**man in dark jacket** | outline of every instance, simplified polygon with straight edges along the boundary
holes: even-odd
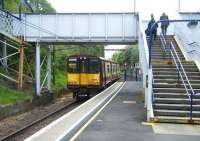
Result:
[[[157,36],[157,28],[158,28],[158,24],[155,24],[157,22],[155,21],[153,14],[151,14],[151,19],[148,24],[147,30],[145,31],[148,37],[150,35],[150,32],[152,28],[152,35],[153,35],[154,41],[156,39],[156,36]],[[154,24],[155,24],[155,25]],[[154,26],[153,26],[154,25]]]
[[[169,20],[168,16],[164,13],[160,16],[160,20],[162,20],[161,23],[161,28],[163,35],[166,35],[168,26],[169,26],[169,21],[167,20]]]

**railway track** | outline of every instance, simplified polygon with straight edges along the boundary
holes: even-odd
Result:
[[[45,123],[45,121],[51,118],[52,118],[51,121],[58,119],[60,117],[73,109],[77,107],[82,103],[84,102],[76,102],[74,99],[73,101],[66,105],[46,115],[39,119],[38,119],[23,127],[14,132],[13,132],[6,136],[0,139],[0,141],[17,141],[21,139],[16,139],[17,137],[21,135],[26,136],[30,136],[25,133],[29,131],[30,131],[32,127],[34,131],[37,125],[40,126],[41,126],[43,122]],[[46,123],[45,125],[44,123],[42,127],[46,126]],[[21,138],[23,138],[22,136]],[[60,116],[57,116],[58,115]]]

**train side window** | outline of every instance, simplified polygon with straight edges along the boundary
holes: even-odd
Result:
[[[110,70],[109,65],[107,65],[107,71],[109,74]]]

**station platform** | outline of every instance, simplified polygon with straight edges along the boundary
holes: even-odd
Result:
[[[186,141],[199,141],[200,135],[200,130],[199,125],[170,124],[146,123],[146,110],[145,112],[143,97],[141,91],[141,83],[133,81],[127,81],[125,85],[117,95],[102,111],[95,119],[78,134],[71,140],[78,141],[148,141],[179,141],[177,140]]]

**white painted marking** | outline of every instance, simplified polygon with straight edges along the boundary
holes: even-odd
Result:
[[[161,123],[163,124],[156,124],[158,123],[152,125],[152,126],[154,133],[159,134],[167,134],[182,135],[196,135],[200,136],[200,126],[198,125],[182,124],[167,124]]]
[[[104,120],[98,119],[100,120],[95,120],[98,122],[102,122]]]
[[[155,123],[146,122],[143,122],[140,124],[147,126],[151,126]]]
[[[123,101],[123,103],[128,104],[136,104],[136,101]]]
[[[112,101],[124,86],[126,82],[126,80],[123,85],[121,87],[110,99],[96,114],[80,129],[70,140],[70,141],[74,141],[84,130],[92,121],[96,118],[107,105]]]

